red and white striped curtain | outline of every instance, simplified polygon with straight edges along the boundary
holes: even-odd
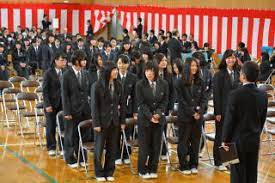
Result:
[[[73,34],[81,33],[79,34],[85,34],[87,28],[86,21],[90,19],[94,28],[95,33],[104,28],[107,23],[111,21],[111,17],[112,17],[114,13],[114,9],[109,6],[85,5],[78,5],[58,4],[52,5],[54,4],[0,4],[0,26],[8,28],[11,31],[15,31],[17,26],[19,25],[30,28],[33,26],[42,27],[43,14],[49,14],[49,20],[52,20],[52,18],[59,18],[59,29],[62,30],[67,27],[69,29],[67,30]]]
[[[161,29],[167,31],[171,31],[177,28],[181,35],[182,33],[193,34],[195,39],[199,44],[199,46],[203,46],[203,43],[208,42],[218,53],[222,53],[228,48],[236,49],[238,42],[242,41],[246,44],[249,51],[253,57],[259,57],[260,55],[262,46],[275,46],[275,11],[255,10],[242,10],[234,9],[236,10],[218,9],[196,8],[172,8],[150,7],[135,7],[121,6],[117,8],[120,20],[123,27],[131,31],[137,26],[137,20],[140,16],[143,20],[144,32],[149,32],[150,29],[154,29],[156,33]]]

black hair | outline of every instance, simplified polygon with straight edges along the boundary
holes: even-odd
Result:
[[[181,37],[187,37],[189,36],[185,33],[181,35],[183,36]]]
[[[80,38],[76,41],[79,42],[83,42],[85,41],[81,38]]]
[[[152,28],[150,31],[150,33],[155,34],[155,32]]]
[[[128,34],[128,30],[127,29],[123,29],[123,33]]]
[[[135,61],[137,59],[141,59],[141,55],[140,51],[138,51],[134,50],[131,55],[131,60]]]
[[[238,47],[242,49],[243,48],[245,48],[245,43],[241,42],[239,42],[238,45]]]
[[[179,74],[182,74],[183,68],[182,60],[180,58],[176,58],[173,62],[174,65],[176,65],[179,71]],[[174,71],[174,69],[172,69],[174,76],[176,73]]]
[[[237,59],[236,53],[231,49],[229,49],[225,51],[223,55],[222,60],[219,66],[219,70],[226,70],[227,68],[226,59],[232,56],[235,56],[236,58]],[[234,65],[234,70],[238,69],[238,65],[237,61],[236,61]]]
[[[245,75],[247,81],[252,82],[256,82],[258,80],[259,72],[259,67],[256,63],[252,62],[245,62],[241,69],[241,73]]]
[[[200,62],[200,66],[203,67],[207,65],[207,60],[206,62],[205,55],[201,52],[196,52],[192,54],[192,58],[193,57],[199,60]]]
[[[144,72],[147,70],[152,70],[154,73],[154,80],[158,80],[157,79],[159,75],[159,69],[157,63],[152,61],[147,61],[149,62],[145,63]]]
[[[123,64],[129,64],[130,63],[130,59],[128,55],[122,54],[118,56],[117,63],[119,59],[121,60]]]
[[[114,62],[108,61],[104,64],[103,70],[102,68],[102,73],[101,77],[105,84],[105,88],[107,85],[107,87],[109,86],[109,82],[112,70],[116,68],[117,68],[116,64],[112,63]]]
[[[139,22],[142,22],[142,18],[140,16],[138,19]]]
[[[210,46],[208,42],[205,42],[203,47],[209,47]]]
[[[73,54],[72,53],[71,61],[73,65],[77,65],[77,61],[80,65],[80,61],[81,61],[86,59],[86,55],[84,51],[82,50],[75,50]]]
[[[99,42],[103,42],[104,44],[104,40],[105,41],[103,37],[99,37],[97,41]]]
[[[112,47],[110,42],[109,41],[105,41],[104,46],[103,46],[105,50],[107,47]]]
[[[190,73],[191,67],[192,62],[195,62],[196,63],[198,68],[197,72],[194,76],[194,83],[198,83],[201,82],[200,73],[200,68],[199,64],[196,59],[192,57],[187,57],[185,61],[183,67],[182,77],[184,81],[185,84],[187,85],[191,85],[192,81],[190,77]]]
[[[269,54],[267,52],[263,52],[261,53],[262,61],[269,61]]]

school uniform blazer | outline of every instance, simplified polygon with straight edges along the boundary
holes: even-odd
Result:
[[[69,115],[75,116],[84,115],[89,116],[90,114],[90,107],[88,101],[90,88],[89,87],[90,85],[87,72],[81,71],[82,84],[80,85],[76,75],[75,74],[72,68],[69,68],[68,70],[64,72],[62,79],[61,86],[61,92],[64,115],[64,116]]]
[[[231,81],[231,79],[229,74],[227,70],[221,70],[214,75],[213,82],[213,94],[214,110],[214,114],[217,115],[224,115],[225,113],[228,102],[228,96],[230,92],[231,91],[239,87],[240,85],[239,76],[240,76],[238,71],[236,69],[234,72],[234,82],[232,86]]]
[[[157,79],[156,84],[156,93],[154,97],[153,95],[153,91],[150,85],[148,80],[144,78],[144,79],[137,82],[136,87],[136,93],[138,109],[138,124],[144,126],[149,127],[149,126],[151,122],[152,124],[151,119],[154,114],[157,114],[161,116],[159,123],[160,125],[164,125],[166,122],[165,118],[165,114],[169,100],[169,87],[167,81],[161,79]]]
[[[223,142],[235,142],[240,153],[241,152],[254,152],[259,150],[260,137],[266,118],[268,99],[266,93],[258,89],[255,84],[247,84],[231,92],[229,96],[229,101],[228,106],[225,117],[222,136]]]
[[[179,124],[182,123],[191,122],[194,120],[193,115],[196,111],[197,112],[202,116],[206,111],[207,107],[207,95],[205,92],[205,88],[204,83],[202,79],[193,84],[193,90],[192,88],[191,90],[192,86],[187,84],[185,83],[187,82],[182,79],[178,79],[176,82],[176,89],[178,100],[177,98],[178,104],[178,113],[177,111],[178,116],[178,120]]]
[[[124,85],[122,85],[123,96],[125,97],[126,113],[127,116],[133,116],[133,113],[137,113],[137,103],[135,93],[135,89],[137,80],[137,76],[135,74],[128,72],[127,72]],[[118,79],[121,83],[121,79],[119,74],[118,77]]]
[[[61,102],[61,84],[58,76],[54,67],[50,68],[45,72],[43,79],[43,85],[42,83],[44,106],[45,108],[51,106],[54,108],[52,109],[58,109],[62,103]]]
[[[120,82],[116,80],[114,82],[114,88],[115,86],[113,98],[111,95],[109,88],[102,79],[100,79],[92,85],[91,92],[91,111],[93,122],[93,126],[95,127],[108,128],[112,123],[116,126],[118,126],[122,124],[125,124],[125,102],[122,90],[122,87]]]

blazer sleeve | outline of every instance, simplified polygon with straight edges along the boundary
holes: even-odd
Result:
[[[71,84],[69,79],[71,79],[67,76],[70,76],[65,74],[62,77],[61,88],[62,104],[64,115],[65,116],[72,115],[71,110],[70,91],[69,88],[70,84]]]
[[[233,135],[235,129],[236,131],[236,117],[238,108],[237,101],[238,100],[236,95],[233,94],[235,93],[231,93],[229,96],[228,101],[229,101],[224,121],[222,137],[223,142],[231,142]]]
[[[221,99],[222,91],[221,93],[222,88],[220,87],[222,87],[220,83],[221,77],[220,73],[216,73],[213,79],[213,94],[214,110],[214,114],[217,115],[221,115],[222,113],[222,103]]]
[[[266,92],[265,95],[265,100],[264,98],[265,102],[265,106],[263,108],[261,116],[261,128],[263,129],[264,124],[265,124],[267,112],[268,104],[268,98]]]
[[[44,76],[44,80],[42,85],[42,89],[43,93],[42,91],[44,102],[44,106],[45,108],[48,107],[52,106],[52,103],[51,105],[49,97],[50,91],[50,90],[49,86],[51,81],[50,80],[49,72],[45,72]]]
[[[202,84],[201,88],[202,94],[201,92],[200,104],[200,108],[199,113],[202,115],[206,112],[208,104],[208,93],[202,92],[205,91],[206,86],[204,85],[206,84]]]
[[[145,100],[143,95],[142,93],[143,85],[142,87],[141,83],[137,83],[136,90],[136,97],[137,103],[139,114],[144,115],[146,119],[150,121],[152,118],[152,113],[151,113],[149,108],[147,104],[145,104]]]
[[[93,127],[101,127],[101,123],[99,117],[99,113],[98,108],[99,110],[99,104],[100,100],[97,82],[96,82],[92,85],[91,90],[91,114],[93,121],[92,119],[93,123]]]
[[[137,78],[135,78],[137,77],[133,78],[134,87],[131,96],[132,94],[133,108],[133,113],[137,113],[137,108],[139,107],[137,107],[136,92],[135,93],[136,88]]]
[[[177,94],[178,102],[182,104],[184,109],[185,109],[184,113],[192,115],[195,113],[193,106],[189,105],[186,101],[185,96],[186,98],[186,90],[184,84],[182,80],[177,80],[176,83],[176,90]]]

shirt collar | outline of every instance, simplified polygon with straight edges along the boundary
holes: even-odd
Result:
[[[79,72],[80,72],[82,71],[77,71],[74,67],[73,65],[72,68],[76,76],[77,76]]]

